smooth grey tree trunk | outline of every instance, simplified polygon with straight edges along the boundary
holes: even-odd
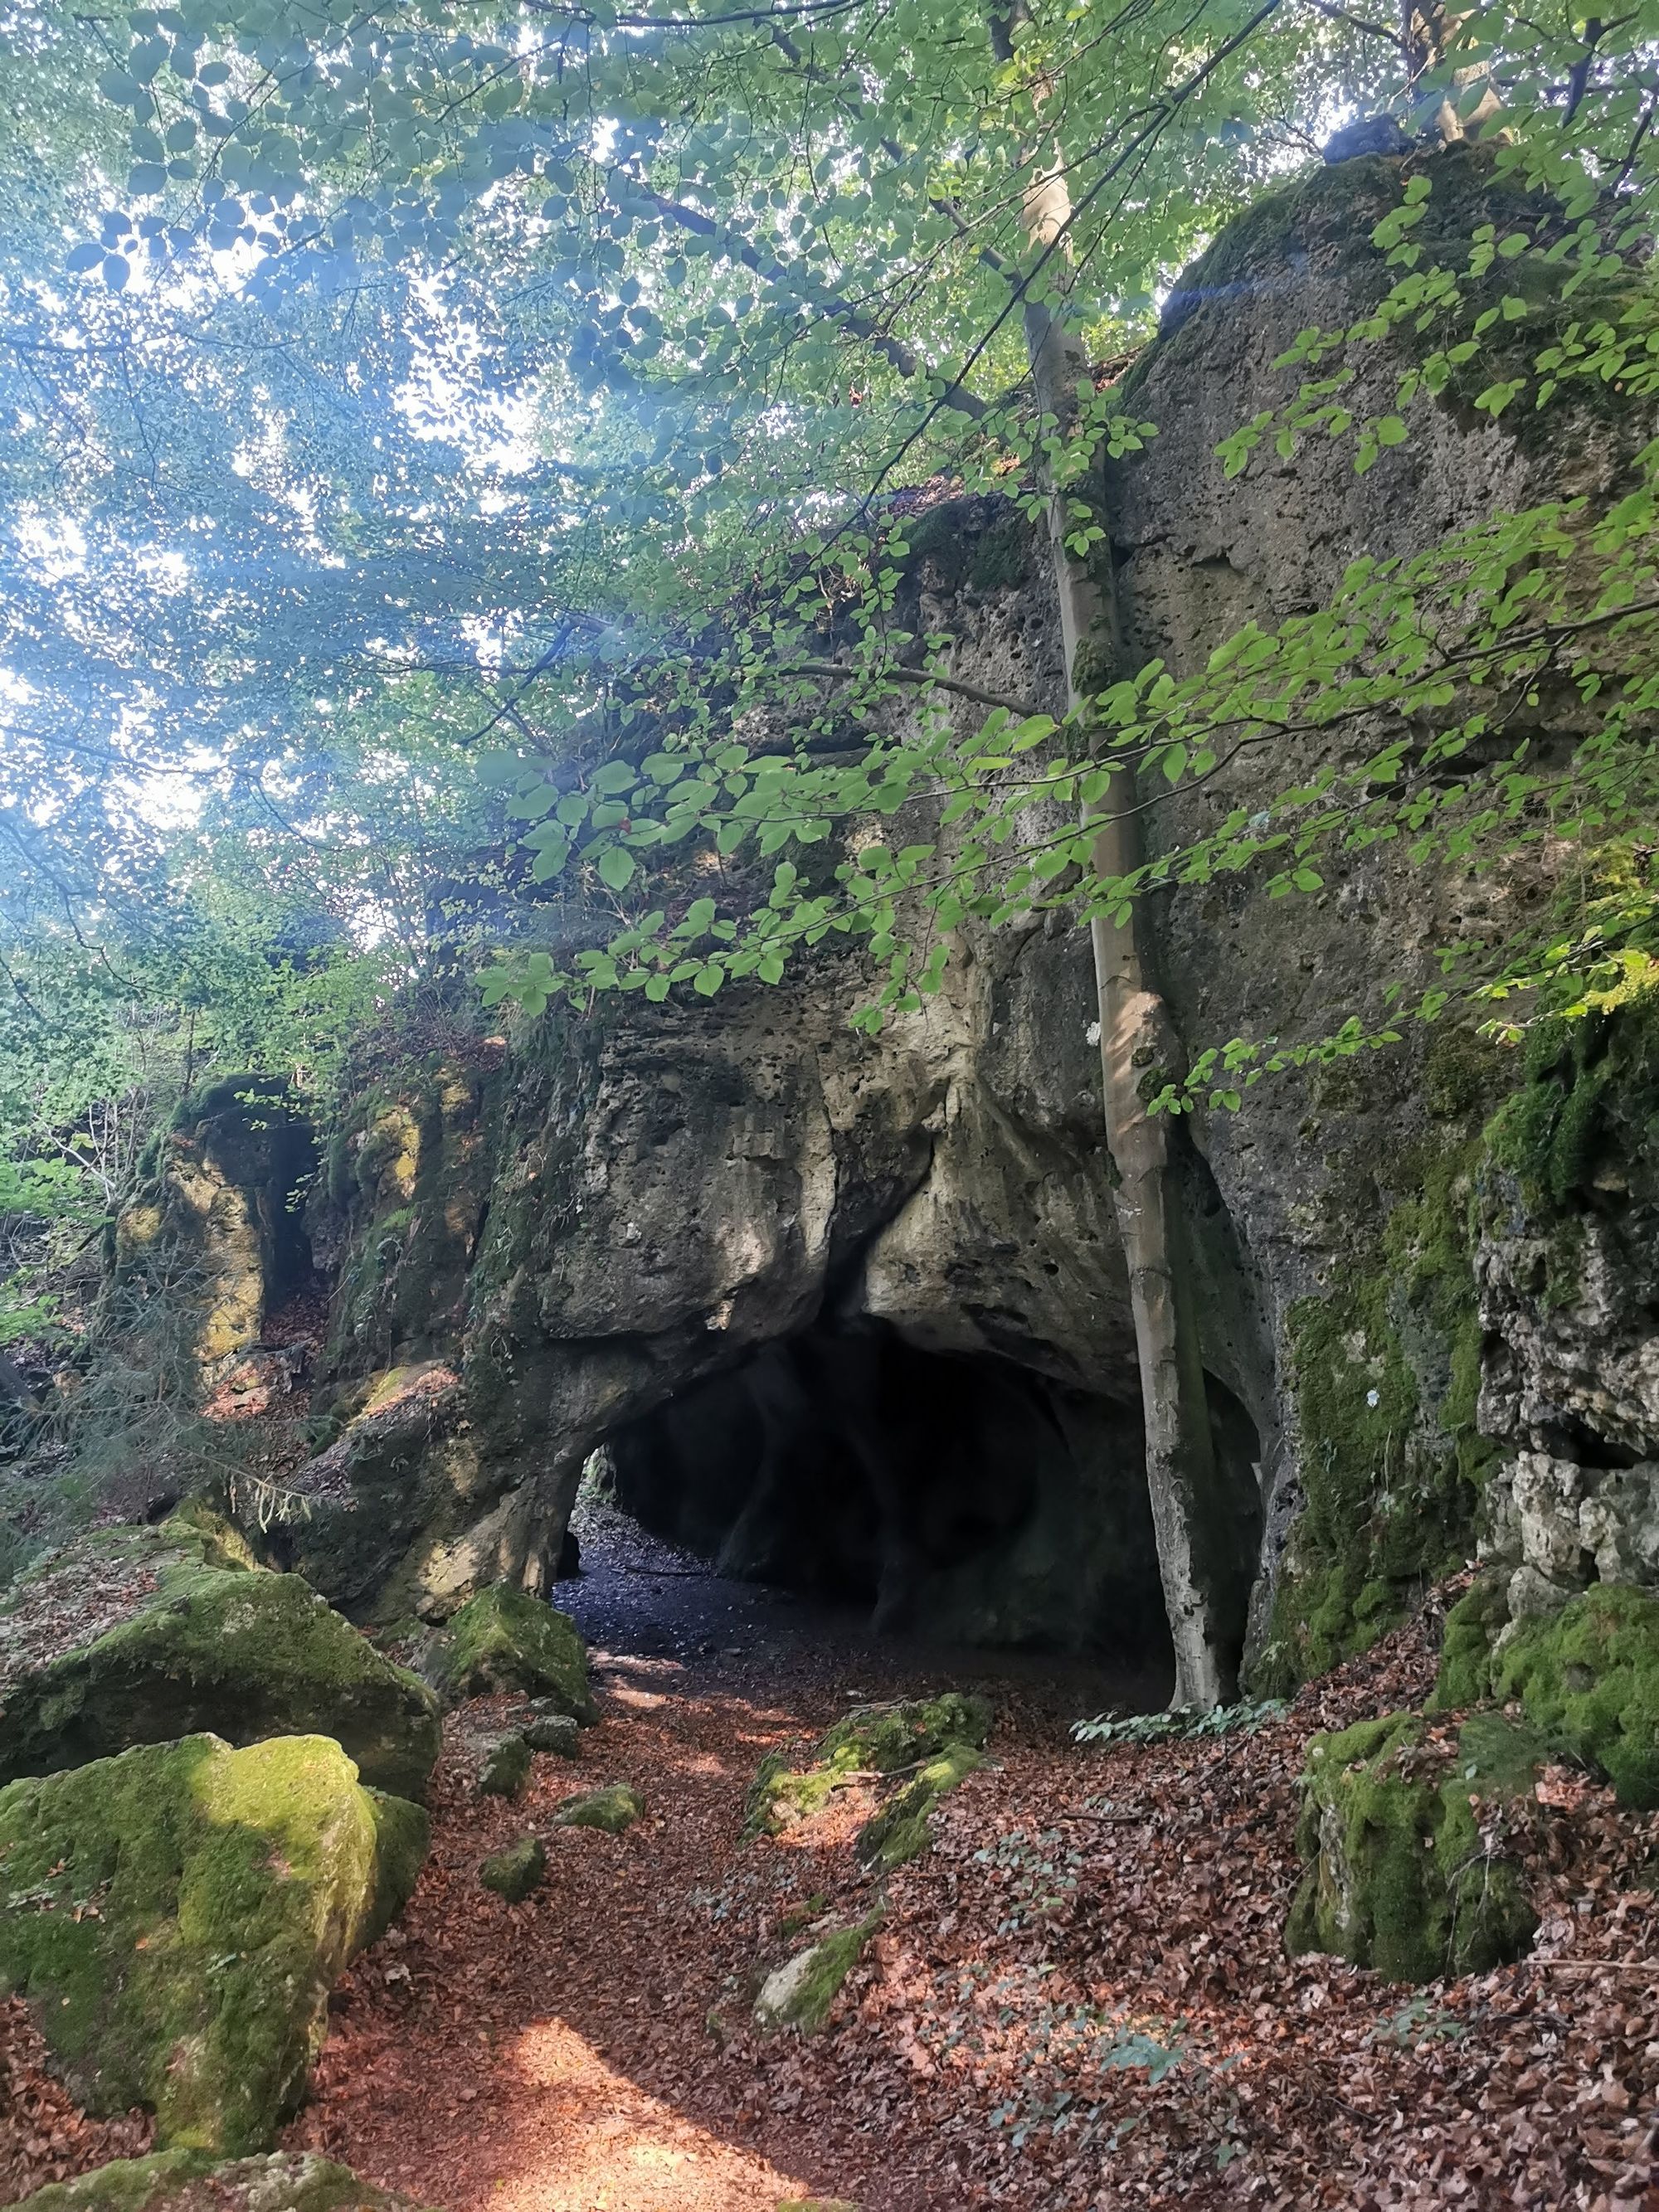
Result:
[[[1224,1535],[1202,1362],[1192,1258],[1171,1149],[1170,1118],[1148,1113],[1141,1086],[1152,1071],[1173,1069],[1180,1049],[1147,953],[1146,908],[1136,904],[1121,924],[1098,918],[1091,925],[1098,998],[1106,1136],[1115,1175],[1114,1205],[1127,1267],[1145,1423],[1146,1472],[1164,1601],[1176,1656],[1175,1705],[1211,1706],[1230,1698],[1237,1688],[1210,1562]],[[1066,492],[1048,485],[1048,548],[1059,604],[1070,711],[1084,707],[1121,667],[1121,640],[1108,538],[1094,562],[1073,554]],[[1054,416],[1063,436],[1077,418],[1079,386],[1091,376],[1082,344],[1044,304],[1027,300],[1024,323],[1037,412]],[[1129,874],[1142,858],[1133,769],[1121,769],[1097,808],[1088,815],[1095,872],[1103,878]],[[1035,172],[1022,203],[1029,244],[1062,254],[1072,212],[1063,168]],[[1004,20],[999,51],[1012,52]]]

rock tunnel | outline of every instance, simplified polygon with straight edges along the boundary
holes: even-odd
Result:
[[[956,1644],[1061,1650],[1162,1662],[1170,1651],[1145,1475],[1139,1407],[1075,1389],[1000,1357],[922,1351],[885,1322],[864,1317],[818,1321],[794,1337],[760,1346],[740,1365],[684,1389],[611,1438],[616,1503],[645,1528],[739,1577],[869,1607],[874,1629]],[[1229,1506],[1229,1632],[1240,1649],[1261,1531],[1255,1433],[1244,1410],[1219,1382],[1212,1382],[1212,1419]]]

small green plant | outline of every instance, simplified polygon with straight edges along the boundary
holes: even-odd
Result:
[[[1468,2033],[1468,2025],[1434,2000],[1424,1995],[1413,1999],[1369,2032],[1365,2040],[1370,2045],[1415,2048],[1426,2044],[1460,2040]]]
[[[1116,1717],[1100,1715],[1074,1722],[1072,1731],[1074,1740],[1082,1744],[1152,1744],[1253,1733],[1283,1717],[1289,1708],[1286,1699],[1270,1698],[1206,1710],[1193,1705],[1153,1713]]]

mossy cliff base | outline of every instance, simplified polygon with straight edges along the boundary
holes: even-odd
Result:
[[[1552,1617],[1528,1619],[1504,1632],[1506,1615],[1501,1588],[1479,1582],[1449,1616],[1435,1705],[1445,1710],[1489,1698],[1521,1704],[1528,1720],[1565,1753],[1598,1768],[1610,1781],[1620,1802],[1639,1810],[1659,1807],[1659,1595],[1627,1585],[1595,1584]]]
[[[427,1845],[427,1816],[412,1804],[367,1791],[338,1744],[319,1736],[280,1738],[237,1750],[209,1735],[140,1747],[67,1773],[15,1783],[0,1794],[0,1990],[26,1997],[76,2098],[94,2115],[153,2109],[161,2144],[235,2154],[267,2148],[299,2100],[325,2028],[328,1990],[356,1950],[378,1936],[409,1897]]]
[[[1286,1930],[1289,1952],[1330,1952],[1399,1981],[1418,1982],[1487,1969],[1522,1955],[1537,1924],[1516,1864],[1504,1847],[1509,1807],[1528,1797],[1550,1749],[1539,1733],[1493,1713],[1472,1715],[1460,1728],[1437,1726],[1419,1714],[1388,1716],[1314,1739],[1310,1746],[1297,1844],[1307,1868]]]
[[[421,2212],[414,2201],[362,2181],[347,2168],[313,2154],[280,2153],[217,2163],[204,2154],[174,2150],[134,2160],[117,2160],[67,2182],[49,2185],[25,2200],[31,2212]]]
[[[277,1735],[325,1734],[338,1741],[368,1784],[404,1797],[422,1798],[440,1746],[438,1701],[417,1678],[390,1662],[298,1577],[218,1565],[200,1532],[173,1526],[106,1529],[80,1540],[18,1584],[0,1613],[0,1698],[4,1715],[0,1783],[108,1758],[137,1744],[167,1741],[204,1730],[241,1745]]]

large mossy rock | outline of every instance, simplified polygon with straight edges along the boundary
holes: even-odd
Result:
[[[0,1793],[0,1992],[25,1996],[76,2099],[97,2116],[151,2108],[161,2144],[234,2154],[267,2149],[300,2098],[325,2028],[328,1990],[355,1952],[379,1935],[410,1896],[428,1844],[428,1818],[417,1806],[368,1790],[337,1742],[318,1735],[278,1738],[240,1748],[201,1734],[173,1744],[141,1747],[66,1773],[16,1782]]]
[[[203,2153],[172,2150],[137,2160],[113,2161],[64,2183],[50,2185],[24,2200],[30,2212],[419,2212],[412,2200],[362,2181],[346,2167],[311,2154],[279,2153],[221,2162]]]
[[[278,2153],[220,2161],[205,2154],[176,2150],[103,2165],[65,2183],[51,2185],[23,2200],[31,2212],[420,2212],[414,2200],[362,2181],[348,2168],[313,2154]]]
[[[0,1784],[111,1758],[137,1743],[167,1743],[205,1731],[230,1743],[257,1743],[266,1736],[334,1736],[369,1785],[397,1796],[423,1797],[441,1740],[438,1701],[424,1682],[383,1656],[301,1577],[240,1566],[213,1533],[172,1521],[159,1528],[99,1528],[21,1580],[0,1607]]]
[[[786,1755],[775,1753],[762,1762],[747,1796],[744,1835],[779,1834],[822,1810],[836,1790],[861,1778],[893,1776],[941,1759],[948,1753],[977,1753],[987,1741],[994,1716],[987,1700],[951,1691],[933,1698],[855,1709],[825,1733],[804,1765],[792,1767]]]
[[[1482,1972],[1522,1955],[1537,1925],[1517,1865],[1501,1848],[1504,1805],[1529,1796],[1550,1747],[1537,1732],[1488,1711],[1470,1716],[1455,1733],[1413,1713],[1388,1716],[1311,1740],[1297,1842],[1307,1869],[1291,1910],[1286,1938],[1289,1953],[1330,1952],[1399,1981],[1423,1982],[1447,1974]]]
[[[204,1730],[240,1745],[280,1735],[327,1734],[343,1746],[368,1784],[402,1797],[422,1798],[440,1747],[440,1710],[433,1692],[413,1674],[392,1664],[298,1577],[242,1567],[213,1532],[172,1522],[159,1528],[113,1528],[84,1536],[23,1578],[0,1607],[0,1783],[83,1765],[143,1743],[171,1741]]]
[[[573,1620],[520,1589],[498,1584],[477,1594],[453,1617],[440,1672],[448,1695],[459,1698],[509,1691],[556,1702],[559,1709],[585,1725],[597,1721],[598,1713],[588,1681],[586,1649]]]

